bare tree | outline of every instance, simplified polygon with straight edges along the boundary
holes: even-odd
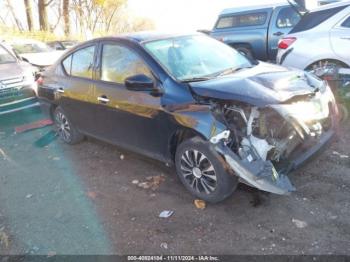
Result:
[[[20,21],[17,17],[13,7],[10,0],[7,0],[6,3],[9,10],[13,18],[14,19],[18,29],[21,31],[23,31],[23,27]]]
[[[52,0],[48,0],[50,1],[44,0],[38,0],[38,6],[39,20],[40,30],[47,31],[50,29],[49,26],[48,18],[47,13],[47,7],[54,1]]]
[[[28,29],[30,31],[34,30],[33,29],[33,21],[32,10],[31,1],[29,0],[24,0],[25,9],[27,21]]]
[[[93,33],[97,31],[102,31],[107,32],[111,26],[112,21],[115,17],[115,15],[120,8],[124,6],[127,0],[72,0],[72,6],[75,13],[75,16],[80,28],[81,33]]]
[[[64,32],[66,36],[70,35],[70,22],[69,5],[69,0],[63,0],[63,4],[62,9],[63,13],[64,27]]]

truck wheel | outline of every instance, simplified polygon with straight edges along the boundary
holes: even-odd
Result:
[[[235,49],[239,52],[251,59],[254,59],[252,51],[250,48],[242,46],[236,46]]]
[[[229,197],[236,188],[238,183],[238,177],[228,173],[224,166],[224,163],[222,158],[209,144],[198,137],[193,138],[185,141],[178,146],[175,157],[175,162],[177,173],[181,181],[187,190],[191,192],[195,196],[206,201],[213,203],[219,202]]]

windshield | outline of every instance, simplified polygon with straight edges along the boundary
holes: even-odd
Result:
[[[176,37],[169,39],[152,41],[145,44],[145,47],[161,64],[164,67],[178,80],[183,81],[197,78],[212,77],[228,70],[234,71],[243,68],[252,66],[248,59],[232,48],[216,40],[206,36],[197,35],[195,36],[190,36]]]
[[[76,45],[78,43],[74,41],[63,41],[61,42],[64,47],[66,48],[70,48]]]
[[[54,50],[44,43],[38,42],[34,42],[32,43],[16,43],[12,45],[14,50],[18,53],[20,54],[27,53],[34,53],[49,52]]]
[[[4,48],[0,45],[0,64],[9,63],[11,63],[16,62],[16,58],[12,55]]]

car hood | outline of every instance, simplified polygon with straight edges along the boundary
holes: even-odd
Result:
[[[24,71],[21,65],[15,62],[13,63],[0,64],[0,80],[9,79],[18,77],[22,77],[24,75]]]
[[[52,51],[52,52],[32,53],[24,53],[19,55],[26,60],[31,64],[35,66],[44,67],[49,66],[54,64],[63,53],[65,51]]]
[[[313,93],[324,84],[323,82],[303,71],[296,70],[261,62],[253,68],[243,69],[233,74],[201,82],[191,82],[190,86],[194,93],[200,96],[225,100],[233,100],[248,103],[257,106],[263,106],[281,103],[285,102],[293,97],[307,95]]]

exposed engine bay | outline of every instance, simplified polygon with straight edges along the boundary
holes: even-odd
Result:
[[[310,148],[319,146],[323,140],[328,140],[332,134],[331,127],[332,123],[331,114],[331,101],[322,101],[321,96],[314,95],[284,104],[273,105],[261,108],[240,104],[226,103],[216,104],[214,109],[217,116],[221,113],[222,120],[228,128],[228,132],[219,134],[211,139],[211,142],[217,145],[217,149],[224,157],[235,173],[240,177],[242,181],[263,190],[279,194],[286,194],[295,190],[286,175],[298,165],[298,158],[306,157]],[[225,141],[220,145],[219,141]]]

